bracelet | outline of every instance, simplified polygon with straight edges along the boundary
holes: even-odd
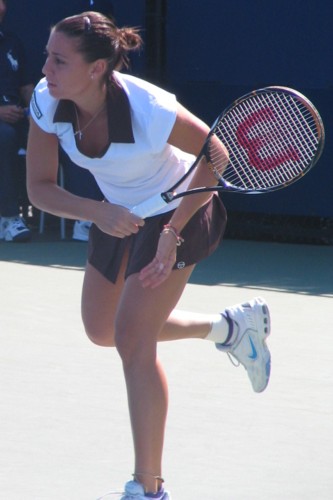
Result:
[[[163,226],[162,234],[163,233],[170,233],[176,238],[176,242],[177,246],[180,246],[183,242],[184,244],[184,240],[175,228],[170,224],[167,224]]]
[[[137,477],[135,476],[143,476],[145,475],[150,476],[159,481],[162,483],[164,483],[164,479],[160,476],[152,474],[153,473],[140,472],[136,472],[131,475],[135,478]]]

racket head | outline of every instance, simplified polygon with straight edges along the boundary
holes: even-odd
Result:
[[[236,192],[253,193],[270,192],[287,186],[296,181],[312,168],[318,161],[324,148],[325,136],[324,126],[319,113],[311,101],[299,92],[287,87],[272,86],[253,91],[236,100],[218,117],[211,130],[205,145],[205,153],[210,167],[222,188]],[[226,146],[229,156],[229,162],[227,168],[221,160],[221,153],[216,138]]]

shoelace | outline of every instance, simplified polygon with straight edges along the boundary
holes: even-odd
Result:
[[[227,351],[226,353],[229,359],[233,366],[238,367],[242,364],[231,354],[231,353]]]

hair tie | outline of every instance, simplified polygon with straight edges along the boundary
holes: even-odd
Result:
[[[91,21],[89,17],[87,16],[86,16],[82,19],[84,19],[84,29],[85,33],[89,33],[91,29]]]

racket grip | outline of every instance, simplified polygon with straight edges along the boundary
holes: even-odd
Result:
[[[150,216],[154,215],[158,211],[163,208],[168,204],[162,197],[161,194],[158,194],[133,207],[130,212],[142,218],[143,219]]]

